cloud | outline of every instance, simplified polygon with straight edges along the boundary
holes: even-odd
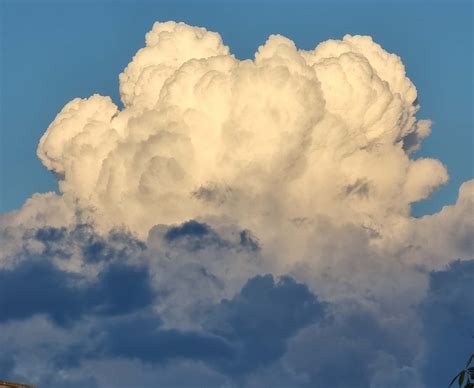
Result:
[[[399,57],[386,51],[369,37],[351,36],[319,43],[313,50],[300,50],[289,38],[272,34],[250,60],[236,60],[217,33],[175,22],[156,23],[146,36],[146,46],[138,51],[120,77],[121,109],[108,97],[96,95],[67,103],[45,132],[38,147],[38,158],[58,177],[60,193],[34,194],[21,208],[0,217],[0,347],[9,351],[0,357],[0,372],[8,378],[51,387],[93,386],[246,387],[378,386],[422,388],[449,379],[470,349],[457,324],[474,320],[467,309],[474,247],[473,181],[462,184],[457,202],[433,215],[414,219],[409,211],[412,203],[425,199],[449,178],[444,165],[436,160],[413,156],[431,130],[431,121],[418,119],[418,95]],[[456,365],[447,362],[442,349],[457,347]]]
[[[323,302],[307,285],[290,276],[250,275],[242,281],[232,280],[237,271],[226,272],[227,263],[234,261],[239,265],[261,253],[243,243],[238,229],[222,234],[202,222],[190,221],[177,226],[156,227],[147,243],[132,238],[129,234],[116,231],[104,236],[98,235],[91,225],[78,225],[73,228],[42,228],[25,232],[24,240],[39,240],[44,246],[44,253],[38,257],[18,257],[15,266],[0,271],[3,299],[0,306],[6,320],[1,322],[5,335],[0,337],[2,347],[10,349],[15,358],[4,361],[5,375],[16,379],[35,376],[37,383],[73,387],[81,376],[99,387],[115,386],[105,375],[109,364],[119,362],[136,378],[144,373],[147,387],[171,373],[184,373],[190,368],[211,386],[257,386],[266,385],[302,387],[327,384],[360,387],[382,384],[422,387],[420,358],[428,340],[435,346],[438,338],[445,338],[452,324],[439,324],[432,334],[423,331],[420,320],[440,322],[439,316],[446,317],[436,295],[444,298],[443,306],[451,310],[458,295],[467,297],[469,288],[469,262],[457,262],[448,274],[433,272],[427,298],[413,295],[403,303],[395,283],[389,285],[393,298],[377,293]],[[348,277],[342,273],[333,279],[313,273],[319,283],[333,283],[331,287],[322,286],[327,296],[339,289]],[[396,267],[389,267],[386,274],[375,267],[373,276],[378,276],[385,282],[392,276],[411,276],[409,267],[405,275]],[[81,271],[72,272],[58,266],[75,258],[82,261]],[[445,289],[459,278],[464,287],[458,287],[451,299]],[[11,338],[21,338],[25,331],[38,333],[42,341],[24,336],[21,342]],[[354,276],[373,265],[356,257],[362,268],[353,271]],[[29,359],[21,349],[28,349],[31,354],[44,354],[44,359]],[[16,284],[26,284],[16,295],[7,294]],[[52,376],[59,371],[71,377],[56,381]],[[419,313],[415,305],[405,306],[414,302],[421,303]],[[307,275],[307,280],[313,289],[314,279]],[[194,386],[190,379],[181,386]],[[27,374],[18,374],[18,364]],[[423,271],[415,276],[423,280]],[[34,371],[41,364],[42,373]],[[335,262],[335,269],[344,266]],[[341,364],[346,372],[340,375]],[[305,278],[296,272],[297,279]],[[152,365],[156,373],[149,372]]]
[[[38,313],[47,313],[53,320],[59,324],[65,324],[69,321],[76,319],[81,315],[83,309],[81,303],[80,296],[67,284],[74,279],[69,279],[57,269],[53,267],[49,262],[43,263],[24,263],[12,270],[2,270],[0,275],[2,292],[1,304],[2,316],[3,320],[18,319],[27,318]],[[8,291],[17,288],[21,283],[22,287],[11,297]]]
[[[174,358],[194,359],[202,361],[224,358],[232,358],[234,351],[231,345],[222,338],[205,332],[182,331],[173,329],[160,329],[160,320],[153,317],[139,317],[119,322],[102,328],[105,335],[99,349],[111,356],[138,359],[147,363],[161,363]]]
[[[399,373],[406,374],[412,377],[417,374],[412,367],[416,353],[416,344],[410,344],[400,331],[408,328],[385,322],[368,310],[360,306],[344,306],[338,305],[320,324],[310,326],[299,333],[289,342],[289,350],[284,359],[284,364],[306,383],[301,386],[367,387],[375,385],[375,381],[383,382],[385,386],[392,378],[396,381],[400,378]]]
[[[238,375],[266,364],[280,357],[284,354],[286,346],[286,340],[307,325],[320,319],[324,312],[324,307],[305,285],[298,283],[290,277],[283,277],[276,282],[271,275],[253,277],[247,282],[239,293],[231,300],[223,300],[212,309],[204,325],[213,332],[222,336],[230,341],[237,341],[239,345],[239,359],[224,367],[231,372]]]
[[[129,257],[138,255],[147,247],[144,243],[134,237],[126,231],[118,230],[113,230],[105,237],[98,234],[92,225],[86,224],[76,224],[72,230],[64,227],[59,228],[47,226],[34,230],[27,230],[23,239],[28,239],[32,235],[34,240],[39,242],[43,245],[39,252],[43,256],[50,258],[57,256],[63,259],[72,257],[77,250],[87,263],[97,263],[129,258]]]
[[[430,288],[427,296],[421,307],[425,338],[425,357],[423,365],[423,376],[427,386],[439,384],[440,379],[450,381],[463,366],[468,356],[472,353],[474,346],[474,312],[472,308],[472,284],[474,284],[474,260],[461,262],[457,260],[443,270],[431,273],[430,278]]]
[[[61,192],[74,198],[82,208],[94,209],[92,216],[97,224],[103,228],[124,225],[144,238],[153,225],[175,223],[212,216],[233,217],[243,228],[251,230],[261,238],[270,241],[269,224],[284,229],[291,220],[304,217],[312,220],[322,213],[335,222],[353,221],[384,234],[390,233],[390,226],[408,217],[409,204],[423,199],[447,180],[446,170],[440,162],[430,159],[411,159],[408,152],[420,145],[416,141],[429,133],[429,122],[415,118],[418,108],[415,87],[407,77],[400,58],[385,51],[369,37],[347,35],[341,41],[329,40],[308,51],[298,50],[292,41],[280,35],[272,35],[258,50],[253,60],[236,60],[217,33],[175,22],[157,23],[147,35],[146,46],[139,50],[120,77],[121,98],[125,106],[121,111],[108,97],[95,95],[87,99],[74,99],[63,108],[41,139],[37,152],[44,165],[59,176]]]
[[[90,225],[78,225],[73,229],[51,227],[25,231],[24,241],[36,240],[45,245],[40,257],[29,257],[27,249],[21,250],[26,256],[18,257],[15,266],[0,270],[1,288],[0,306],[4,331],[16,333],[14,337],[7,335],[1,338],[4,347],[12,347],[12,353],[22,360],[22,367],[27,373],[18,375],[15,361],[5,360],[5,376],[34,376],[40,384],[75,386],[73,378],[56,383],[51,374],[58,370],[74,377],[87,363],[121,359],[155,365],[186,361],[203,363],[231,384],[235,379],[245,381],[245,376],[281,358],[285,352],[287,340],[305,326],[318,321],[324,315],[325,305],[302,284],[287,276],[277,279],[270,275],[258,275],[246,280],[241,289],[229,299],[207,298],[205,285],[211,280],[223,285],[229,280],[212,272],[212,265],[202,262],[191,284],[200,301],[198,314],[188,312],[196,322],[193,328],[170,327],[169,310],[161,307],[180,301],[181,295],[176,299],[161,278],[153,275],[159,268],[151,258],[157,253],[144,243],[115,231],[106,236],[98,236]],[[254,255],[256,249],[241,238],[248,232],[235,233],[235,245],[206,225],[193,221],[165,229],[162,236],[172,244],[177,244],[177,240],[190,237],[204,239],[194,244],[172,245],[172,249],[191,260],[195,259],[197,243],[200,252],[212,253],[213,245],[229,257],[236,254],[235,250]],[[25,336],[23,345],[11,339],[32,328],[43,335],[43,341]],[[60,264],[73,260],[75,256],[82,261],[82,271],[73,272],[60,268]],[[27,361],[20,348],[33,350],[33,354],[46,352],[44,361],[34,360]],[[167,271],[163,274],[173,282],[190,281],[180,272]],[[43,373],[36,373],[31,367],[46,363]],[[25,285],[13,295],[7,291],[19,284]],[[158,260],[166,263],[170,257],[158,255]],[[129,250],[120,249],[125,241]],[[189,272],[191,267],[184,265],[184,270]],[[90,376],[92,380],[96,385],[96,377]],[[136,264],[145,256],[147,260]]]
[[[14,357],[13,355],[3,353],[0,357],[0,373],[2,373],[2,376],[6,376],[10,374],[13,369],[15,364]]]
[[[225,240],[222,240],[219,235],[212,230],[208,225],[192,220],[182,224],[182,225],[173,227],[168,230],[167,231],[164,236],[165,241],[169,244],[184,244],[188,250],[193,251],[201,250],[213,245],[224,245],[226,244]]]
[[[470,216],[474,213],[474,179],[461,184],[457,201],[455,205],[446,206],[438,213],[413,220],[407,229],[403,230],[400,237],[405,243],[403,255],[410,261],[436,269],[441,269],[454,259],[472,259],[474,251],[474,217]]]
[[[75,345],[59,356],[61,360],[72,360],[69,365],[76,366],[81,362],[106,356],[113,358],[123,358],[131,360],[139,360],[145,364],[158,365],[168,364],[172,361],[187,360],[203,362],[224,375],[231,381],[240,381],[244,383],[248,374],[279,359],[286,351],[286,340],[304,327],[321,319],[324,314],[324,306],[304,285],[287,276],[276,282],[271,275],[250,278],[240,292],[233,298],[208,307],[202,328],[198,330],[165,329],[160,318],[155,314],[147,313],[98,322],[89,336],[96,343],[92,345]]]
[[[46,243],[43,253],[44,257],[25,257],[14,267],[0,269],[0,322],[29,318],[36,314],[44,314],[51,318],[57,325],[66,326],[72,324],[86,314],[121,314],[149,306],[154,298],[154,293],[151,287],[148,268],[131,264],[128,257],[108,263],[94,277],[81,273],[76,273],[60,268],[50,260],[59,255],[61,260],[70,260],[71,254],[62,248],[64,239],[68,233],[63,229],[38,229],[33,237]],[[83,234],[74,237],[76,242],[82,243],[82,257],[85,262],[102,260],[103,251],[97,248],[97,242],[84,240]],[[120,241],[115,233],[111,238]],[[92,261],[90,257],[92,253],[96,255]],[[17,290],[13,294],[10,290]],[[70,233],[75,234],[77,229]]]

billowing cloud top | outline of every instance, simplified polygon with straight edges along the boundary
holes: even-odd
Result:
[[[146,47],[139,50],[120,76],[121,109],[108,97],[97,95],[67,103],[42,136],[37,153],[44,165],[57,175],[61,194],[34,194],[20,210],[0,216],[0,348],[10,350],[0,355],[0,373],[7,377],[50,387],[96,386],[237,387],[422,387],[435,381],[449,382],[451,369],[433,367],[432,362],[442,362],[431,353],[445,347],[456,347],[452,369],[467,355],[473,328],[472,313],[464,311],[473,277],[474,181],[463,183],[457,203],[433,215],[417,219],[411,216],[410,204],[425,199],[449,178],[445,167],[437,160],[412,156],[431,129],[430,120],[419,120],[417,93],[399,57],[389,53],[367,36],[346,36],[341,40],[327,40],[309,51],[299,50],[290,39],[272,34],[251,60],[236,60],[217,33],[175,22],[157,22],[146,36]],[[11,296],[16,284],[25,285]]]
[[[411,160],[408,155],[430,131],[430,121],[415,119],[418,108],[415,87],[406,76],[404,67],[398,57],[385,51],[369,37],[346,35],[342,41],[326,41],[311,51],[299,51],[292,41],[280,35],[272,35],[258,50],[253,60],[237,61],[216,33],[181,23],[156,23],[146,37],[146,47],[139,50],[120,77],[120,92],[125,109],[121,110],[107,97],[95,95],[87,99],[76,99],[67,104],[52,123],[40,141],[38,154],[45,166],[60,176],[61,191],[78,199],[83,207],[96,209],[96,221],[106,227],[125,225],[143,237],[157,223],[174,223],[209,215],[230,217],[259,233],[264,233],[269,223],[282,223],[301,218],[311,219],[322,214],[343,222],[354,220],[379,232],[384,223],[390,223],[408,215],[410,204],[427,197],[434,189],[447,180],[447,172],[439,161],[428,159]]]

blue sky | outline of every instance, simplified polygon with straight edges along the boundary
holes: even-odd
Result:
[[[118,76],[138,48],[143,47],[144,33],[150,29],[154,21],[176,20],[218,31],[238,58],[252,57],[256,49],[272,33],[279,33],[289,37],[301,48],[313,48],[316,43],[331,38],[341,39],[345,34],[369,34],[387,50],[401,56],[410,78],[416,86],[421,107],[418,117],[434,120],[433,133],[422,143],[422,148],[416,155],[437,158],[448,166],[450,182],[435,193],[431,199],[414,205],[414,213],[418,215],[435,212],[444,205],[454,203],[460,184],[473,176],[473,67],[472,50],[473,46],[472,1],[354,2],[248,2],[244,1],[208,2],[185,1],[173,2],[150,1],[132,2],[107,2],[3,1],[2,5],[1,64],[1,174],[0,211],[5,212],[19,207],[32,193],[56,190],[55,177],[43,167],[35,155],[39,139],[62,106],[74,97],[87,97],[95,93],[109,95],[118,103]]]

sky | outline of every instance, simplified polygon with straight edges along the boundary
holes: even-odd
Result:
[[[473,2],[447,1],[218,2],[196,1],[20,1],[1,1],[0,122],[0,378],[45,388],[194,387],[258,388],[365,387],[445,388],[474,351],[474,314],[471,303],[474,280],[473,79]]]

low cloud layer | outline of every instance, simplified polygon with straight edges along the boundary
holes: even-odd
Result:
[[[417,158],[415,152],[431,130],[429,121],[416,118],[419,108],[415,85],[407,78],[402,62],[368,37],[350,36],[320,43],[314,50],[300,51],[290,39],[272,34],[251,60],[236,60],[217,33],[175,22],[156,23],[146,37],[146,47],[140,49],[120,76],[121,110],[109,98],[97,95],[68,102],[45,132],[38,147],[38,157],[58,177],[60,193],[34,194],[19,210],[0,216],[0,349],[0,376],[45,387],[223,387],[422,387],[445,386],[473,347],[474,321],[469,304],[473,275],[474,181],[463,183],[456,203],[431,216],[413,218],[409,206],[424,199],[449,178],[445,166],[435,159]]]

